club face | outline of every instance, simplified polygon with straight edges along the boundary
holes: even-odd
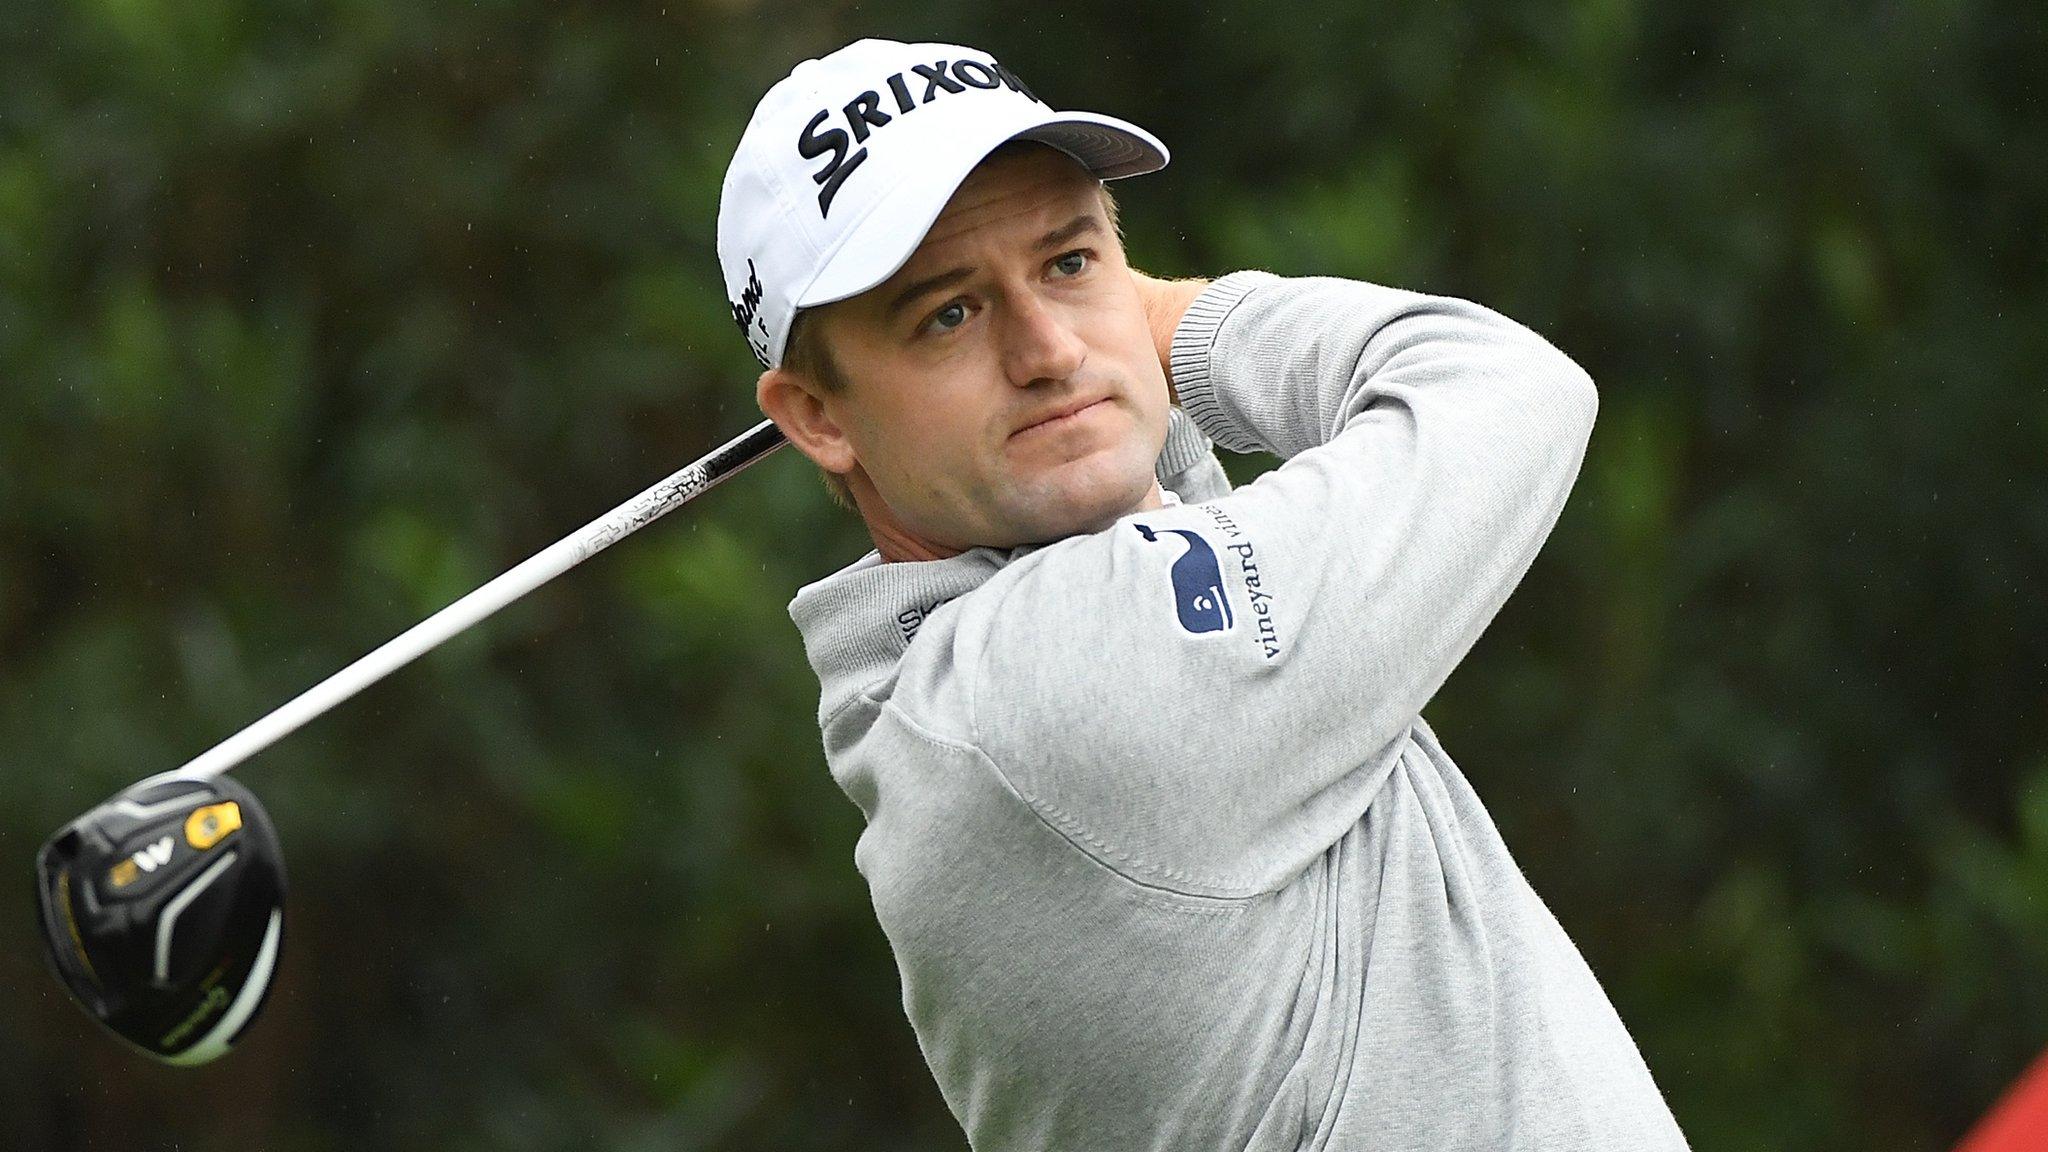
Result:
[[[284,870],[275,831],[254,795],[230,779],[146,782],[119,794],[64,828],[45,844],[37,857],[37,894],[47,958],[56,974],[88,1014],[146,1054],[171,1063],[201,1063],[225,1053],[253,1019],[267,995],[282,940]]]

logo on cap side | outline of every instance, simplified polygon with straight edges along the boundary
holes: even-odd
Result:
[[[863,91],[838,110],[846,127],[819,128],[834,116],[832,108],[818,110],[799,135],[796,146],[800,156],[808,161],[830,156],[826,165],[811,176],[820,187],[818,198],[821,219],[828,215],[832,202],[846,179],[869,156],[865,143],[873,132],[946,94],[961,94],[973,90],[994,91],[1005,87],[1037,103],[1044,104],[1014,73],[998,62],[969,59],[949,61],[942,59],[930,65],[913,65],[909,72],[924,82],[922,97],[913,101],[912,81],[899,71],[887,77],[885,83],[896,114],[883,110],[883,97],[878,89]]]
[[[738,301],[731,302],[732,315],[748,345],[764,368],[770,367],[768,348],[769,334],[765,322],[759,318],[759,311],[765,290],[752,259],[747,260],[748,280]]]

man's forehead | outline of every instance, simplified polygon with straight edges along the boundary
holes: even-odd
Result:
[[[965,179],[902,268],[876,290],[882,291],[936,271],[937,265],[953,259],[978,239],[1015,232],[1028,243],[1047,227],[1063,224],[1079,211],[1099,208],[1098,182],[1071,157],[1048,147],[1035,147],[987,159]]]

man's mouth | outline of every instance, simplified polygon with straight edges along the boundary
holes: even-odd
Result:
[[[1053,431],[1072,424],[1082,417],[1084,413],[1100,405],[1109,403],[1111,398],[1106,396],[1093,399],[1080,399],[1059,408],[1020,428],[1012,434],[1012,439],[1032,433]]]

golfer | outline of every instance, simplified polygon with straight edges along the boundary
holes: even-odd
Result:
[[[1636,1047],[1588,966],[1512,860],[1481,802],[1419,714],[1531,564],[1567,498],[1596,412],[1595,388],[1573,362],[1526,329],[1477,305],[1357,282],[1240,272],[1207,283],[1154,281],[1127,266],[1105,181],[1161,169],[1168,151],[1145,130],[1098,114],[1053,111],[989,54],[960,46],[866,40],[800,65],[757,106],[724,179],[717,243],[735,318],[760,361],[759,405],[860,513],[876,551],[800,592],[790,608],[821,683],[820,724],[830,772],[867,819],[855,856],[898,964],[906,1012],[944,1097],[976,1150],[1604,1150],[1650,1152],[1686,1146]],[[1232,492],[1211,444],[1283,457],[1278,470]]]

